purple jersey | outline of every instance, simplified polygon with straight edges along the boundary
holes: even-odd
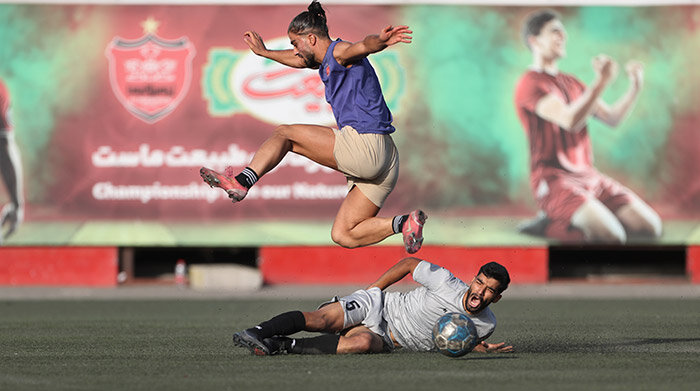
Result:
[[[342,41],[338,39],[330,44],[319,70],[320,76],[325,85],[325,93],[327,102],[331,105],[339,129],[345,126],[351,126],[359,133],[376,133],[387,134],[392,133],[395,129],[392,125],[392,116],[384,100],[378,78],[369,61],[366,57],[346,68],[338,63],[333,56],[333,51],[337,43]]]

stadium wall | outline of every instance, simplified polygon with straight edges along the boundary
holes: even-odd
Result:
[[[374,281],[400,259],[407,256],[403,247],[393,246],[379,246],[349,250],[338,247],[265,247],[260,249],[259,264],[265,282],[271,284],[368,284]],[[492,260],[502,263],[511,273],[513,283],[544,283],[548,281],[547,249],[543,247],[527,248],[494,247],[470,248],[444,246],[424,246],[416,257],[431,261],[449,269],[457,276],[473,276],[481,265]]]
[[[175,283],[173,272],[177,260],[182,259],[190,263],[206,262],[200,254],[213,252],[205,249],[198,252],[180,248],[170,248],[171,258],[157,256],[164,253],[163,249],[151,249],[147,257],[134,257],[132,248],[100,247],[24,247],[20,248],[0,248],[0,285],[15,286],[91,286],[114,287],[122,283]],[[220,263],[243,263],[257,265],[264,283],[269,285],[290,284],[312,285],[351,284],[369,284],[401,258],[409,256],[401,246],[376,246],[350,250],[334,246],[263,246],[242,256],[220,253],[213,258]],[[523,247],[472,247],[427,245],[415,256],[447,267],[462,279],[474,275],[483,263],[493,260],[503,264],[509,269],[514,284],[538,284],[551,282],[553,277],[550,261],[551,248],[545,246]],[[669,275],[668,270],[670,262],[663,249],[658,249],[653,262],[660,274],[654,274],[654,267],[642,276],[635,274],[639,265],[634,265],[628,273],[622,268],[615,269],[616,275],[628,275],[635,278],[615,281],[650,281],[672,277],[676,283],[700,283],[700,246],[687,246],[683,252],[681,272]],[[156,272],[148,278],[134,273],[135,266],[143,268],[144,264]],[[581,262],[573,257],[563,266],[572,269],[581,268]],[[162,267],[153,268],[159,260]]]
[[[0,285],[18,286],[27,285],[60,286],[98,286],[107,287],[116,286],[119,266],[118,249],[114,247],[7,247],[0,249]]]
[[[700,282],[700,246],[689,246],[687,250],[688,251],[686,267],[687,267],[687,275],[689,279],[692,283],[699,284]]]

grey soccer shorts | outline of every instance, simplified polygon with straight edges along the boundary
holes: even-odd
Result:
[[[384,292],[377,287],[366,290],[358,290],[347,296],[343,297],[339,300],[344,312],[344,329],[359,325],[363,325],[376,334],[377,334],[385,341],[385,346],[392,347],[394,346],[389,334],[387,324],[383,316],[384,300]]]

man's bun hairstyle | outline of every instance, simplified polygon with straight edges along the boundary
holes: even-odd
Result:
[[[326,15],[324,10],[321,5],[317,0],[313,0],[308,7],[308,10],[301,13],[292,20],[288,28],[288,33],[301,34],[310,32],[322,37],[328,37],[328,31]]]

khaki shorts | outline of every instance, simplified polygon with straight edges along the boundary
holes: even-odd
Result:
[[[398,179],[399,169],[399,158],[398,151],[390,135],[386,134],[364,133],[360,134],[350,126],[345,126],[340,130],[334,129],[335,138],[334,155],[339,171],[346,175],[349,189],[356,185],[368,199],[377,206],[381,208],[384,202],[395,186]]]

